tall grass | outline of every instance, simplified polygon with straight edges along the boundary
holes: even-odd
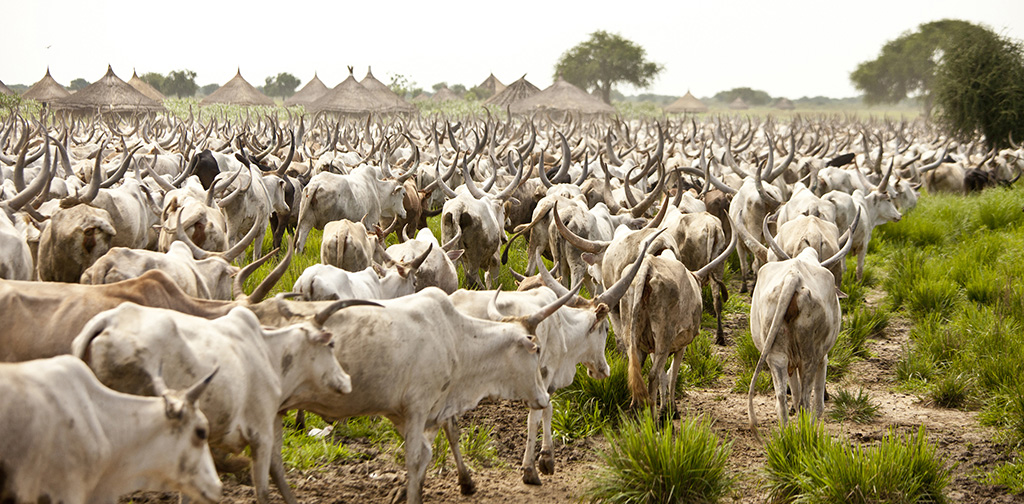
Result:
[[[712,431],[710,421],[704,417],[683,419],[677,432],[668,422],[657,422],[646,408],[636,420],[627,420],[617,431],[605,430],[605,436],[609,442],[609,448],[601,453],[601,463],[590,479],[590,484],[584,491],[583,499],[590,502],[627,503],[699,502],[704,503],[718,502],[731,488],[734,478],[726,472],[726,463],[731,451],[731,443],[723,441]]]
[[[851,445],[848,441],[834,438],[826,434],[822,423],[813,421],[811,415],[801,413],[798,420],[774,432],[766,447],[767,456],[766,467],[769,494],[771,502],[832,503],[840,502],[851,503],[897,502],[902,503],[946,503],[945,488],[950,480],[950,470],[936,453],[935,447],[928,442],[922,426],[916,434],[902,435],[890,430],[878,444],[864,447]]]

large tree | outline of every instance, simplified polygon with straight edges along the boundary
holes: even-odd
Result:
[[[195,83],[196,72],[185,69],[170,72],[164,80],[161,91],[166,95],[174,95],[180,98],[194,96],[199,86]]]
[[[155,72],[148,72],[138,77],[143,81],[149,84],[157,90],[163,93],[168,94],[166,90],[163,89],[165,78],[163,75]]]
[[[714,96],[714,99],[723,103],[731,103],[737,98],[741,98],[746,104],[756,106],[762,106],[767,105],[772,101],[772,97],[767,92],[760,90],[755,90],[748,87],[741,87],[725,91],[721,91]]]
[[[296,90],[301,81],[293,75],[287,72],[283,72],[274,77],[267,77],[263,89],[268,96],[278,96],[284,98],[292,96]]]
[[[72,80],[68,89],[75,91],[81,90],[90,85],[90,82],[82,78],[77,78]]]
[[[899,37],[886,43],[876,59],[862,63],[849,75],[855,87],[864,92],[864,99],[867,104],[896,103],[908,97],[920,98],[926,116],[930,115],[933,101],[933,88],[936,66],[943,53],[964,37],[987,29],[965,21],[945,19],[919,25],[918,31],[906,32]]]
[[[554,77],[560,76],[570,83],[587,90],[599,89],[604,103],[610,103],[612,85],[621,82],[629,83],[639,88],[646,88],[661,71],[664,66],[646,60],[646,51],[640,46],[618,35],[599,30],[591,34],[590,39],[581,43],[562,54],[556,65]]]
[[[964,140],[974,138],[977,132],[983,133],[989,148],[1009,146],[1008,136],[1012,132],[1016,140],[1024,137],[1024,47],[1020,41],[1001,36],[987,29],[980,29],[964,34],[945,50],[938,63],[934,81],[934,97],[939,120],[954,135]]]

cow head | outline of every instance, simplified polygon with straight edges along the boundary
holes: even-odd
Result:
[[[321,403],[331,397],[352,392],[351,378],[340,366],[333,353],[334,346],[333,335],[316,323],[305,322],[273,331],[268,331],[268,338],[288,338],[289,343],[283,346],[279,363],[285,395],[281,410],[300,408],[310,404]]]
[[[203,503],[217,503],[221,496],[222,486],[216,471],[208,444],[210,429],[208,420],[195,404],[217,371],[215,369],[211,374],[188,389],[179,391],[168,390],[161,377],[154,377],[154,384],[157,394],[163,399],[165,412],[165,424],[158,428],[163,431],[161,436],[164,446],[153,449],[156,458],[176,458],[163,465],[163,470],[151,472],[162,479],[161,484],[163,490],[178,491]]]
[[[897,222],[901,220],[902,215],[896,207],[892,199],[886,191],[881,191],[873,190],[864,198],[866,207],[871,218],[871,226],[878,226],[890,222]]]

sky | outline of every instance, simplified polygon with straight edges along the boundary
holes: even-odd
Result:
[[[557,58],[598,29],[616,33],[645,48],[648,59],[665,67],[650,87],[642,91],[625,84],[617,88],[625,94],[649,93],[706,97],[737,87],[760,89],[775,97],[827,96],[837,98],[860,95],[848,78],[859,62],[875,59],[886,42],[927,22],[951,17],[985,25],[998,33],[1024,40],[1024,0],[860,0],[853,2],[810,0],[758,1],[739,0],[671,1],[625,0],[560,1],[514,0],[501,2],[475,1],[309,1],[305,0],[228,2],[213,0],[32,0],[6,3],[0,34],[0,82],[31,85],[42,77],[48,66],[53,77],[64,86],[74,79],[99,80],[110,64],[118,76],[127,81],[134,71],[161,73],[184,69],[195,71],[198,85],[226,83],[239,69],[248,82],[260,86],[266,77],[287,71],[306,83],[316,73],[327,86],[333,87],[349,75],[346,66],[354,66],[356,79],[362,79],[371,65],[375,77],[387,84],[398,74],[428,91],[437,81],[474,87],[492,73],[506,85],[523,76],[542,89],[551,84]]]

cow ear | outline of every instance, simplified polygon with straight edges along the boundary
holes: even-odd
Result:
[[[311,338],[314,343],[321,345],[326,345],[330,343],[333,338],[333,334],[327,331],[323,330],[317,330],[312,334]]]
[[[602,302],[603,303],[598,303],[595,309],[595,314],[598,320],[605,316],[610,310],[609,306]]]
[[[463,249],[456,249],[458,250],[448,251],[447,254],[450,260],[455,261],[459,259],[463,254],[466,251]]]
[[[598,256],[589,252],[581,253],[581,257],[587,264],[592,265],[596,264],[598,261]]]
[[[386,270],[384,270],[381,266],[377,264],[373,264],[372,266],[376,274],[380,277],[382,277],[386,275]]]
[[[528,337],[520,340],[520,344],[530,353],[538,353],[540,349],[539,348],[536,338],[533,334]]]
[[[849,296],[838,288],[836,288],[835,291],[838,298],[839,299],[847,299],[848,297]]]

